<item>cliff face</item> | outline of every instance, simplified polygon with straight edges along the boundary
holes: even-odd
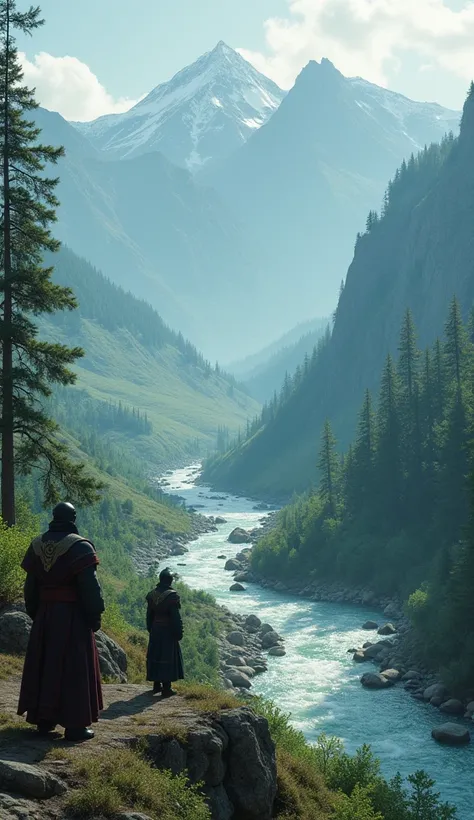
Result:
[[[104,755],[126,749],[142,749],[151,766],[178,775],[186,772],[191,784],[202,783],[213,820],[271,820],[277,788],[275,749],[266,720],[256,715],[247,707],[221,709],[216,701],[216,711],[208,712],[200,699],[178,696],[167,701],[151,696],[149,689],[138,685],[108,685],[104,687],[105,709],[94,740],[82,745],[66,744],[60,735],[51,735],[48,740],[40,739],[15,717],[19,680],[0,681],[0,818],[4,820],[63,818],[66,806],[77,786],[77,766],[86,756],[99,764]],[[136,807],[131,803],[123,806],[121,816],[147,818],[142,814],[126,814]],[[178,812],[177,817],[189,816]]]

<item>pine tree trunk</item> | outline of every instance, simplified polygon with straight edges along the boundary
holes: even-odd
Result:
[[[13,526],[15,522],[14,447],[13,384],[12,321],[12,278],[10,204],[9,154],[9,23],[7,8],[5,83],[4,136],[3,165],[4,200],[4,229],[3,233],[4,253],[3,265],[4,271],[4,333],[2,359],[2,460],[1,491],[2,517],[7,526]]]

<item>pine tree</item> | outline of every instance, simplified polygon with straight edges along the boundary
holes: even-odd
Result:
[[[460,391],[463,377],[467,354],[467,335],[462,320],[461,312],[459,304],[454,296],[449,311],[448,319],[445,326],[445,333],[446,339],[444,350],[449,377],[455,378],[457,390]]]
[[[71,384],[76,378],[68,366],[83,354],[81,350],[39,340],[32,317],[77,306],[71,289],[52,284],[52,269],[43,265],[43,252],[57,250],[58,244],[51,235],[50,225],[55,219],[56,198],[53,192],[58,181],[43,174],[47,163],[56,163],[63,151],[37,142],[41,132],[30,119],[30,114],[37,106],[32,91],[22,84],[23,75],[13,34],[15,30],[30,36],[42,23],[39,8],[32,7],[24,13],[17,11],[16,0],[0,0],[0,64],[1,192],[3,205],[0,229],[2,256],[0,283],[1,314],[0,333],[2,356],[0,379],[1,402],[0,427],[2,442],[2,466],[1,485],[2,517],[9,526],[15,524],[15,473],[26,473],[38,464],[42,476],[46,503],[55,500],[62,485],[71,497],[89,502],[96,496],[97,484],[85,476],[83,465],[72,463],[63,444],[57,440],[57,427],[44,410],[44,400],[51,392],[50,383]]]
[[[399,349],[398,372],[407,397],[410,408],[413,402],[414,388],[417,372],[419,356],[419,352],[417,346],[416,331],[411,310],[407,309],[402,325],[399,344]]]
[[[337,505],[337,492],[339,477],[339,460],[336,448],[336,440],[333,434],[330,422],[326,420],[321,438],[321,445],[318,464],[319,476],[319,490],[320,496],[326,508],[327,514],[332,518],[336,517]]]
[[[352,473],[355,485],[352,492],[354,512],[358,512],[370,498],[374,484],[374,459],[375,445],[374,414],[372,404],[372,398],[369,390],[367,390],[359,416],[357,435],[353,453],[353,468]]]
[[[377,451],[376,455],[377,467],[377,488],[379,499],[379,513],[387,526],[399,520],[401,495],[400,421],[399,402],[399,384],[395,366],[392,358],[389,354],[382,374],[379,403],[377,413]]]

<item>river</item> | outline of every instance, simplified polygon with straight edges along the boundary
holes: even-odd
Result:
[[[340,737],[351,754],[364,743],[369,743],[381,762],[384,775],[390,777],[398,771],[404,776],[422,768],[434,779],[443,798],[457,806],[459,820],[474,820],[474,743],[467,747],[449,748],[440,746],[431,739],[431,729],[446,720],[439,711],[413,700],[400,686],[384,691],[367,691],[360,685],[361,666],[354,664],[347,650],[367,640],[367,633],[359,627],[368,619],[381,620],[381,613],[368,608],[349,605],[312,602],[247,583],[245,592],[231,594],[232,573],[225,571],[219,553],[233,558],[239,548],[227,542],[228,533],[236,526],[251,529],[257,526],[263,514],[253,509],[254,503],[246,499],[213,492],[193,483],[200,467],[193,465],[167,476],[166,491],[184,498],[188,506],[196,506],[204,514],[224,517],[228,523],[219,525],[218,532],[206,534],[191,544],[189,554],[167,561],[189,586],[210,592],[219,603],[241,614],[254,613],[271,624],[284,638],[287,655],[282,658],[268,658],[268,672],[253,679],[252,692],[271,699],[286,712],[290,712],[293,725],[303,731],[308,741],[314,741],[321,732]],[[225,500],[210,499],[217,495],[225,496]]]

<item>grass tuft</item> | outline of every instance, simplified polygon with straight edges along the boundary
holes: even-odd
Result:
[[[141,754],[126,749],[118,750],[114,749],[98,754],[92,754],[74,763],[74,772],[82,783],[80,787],[72,792],[67,799],[66,809],[69,816],[81,818],[92,818],[100,816],[106,818],[114,817],[122,810],[132,810],[146,813],[154,820],[210,820],[211,816],[203,796],[199,792],[197,787],[191,786],[184,775],[174,776],[169,773],[153,768]]]
[[[0,654],[0,680],[5,680],[22,674],[24,661],[24,657],[13,655]]]
[[[242,702],[238,700],[235,696],[222,690],[215,689],[211,686],[205,684],[185,683],[181,682],[176,684],[176,688],[180,695],[186,700],[197,710],[208,713],[216,713],[223,710],[236,708],[242,706]]]

